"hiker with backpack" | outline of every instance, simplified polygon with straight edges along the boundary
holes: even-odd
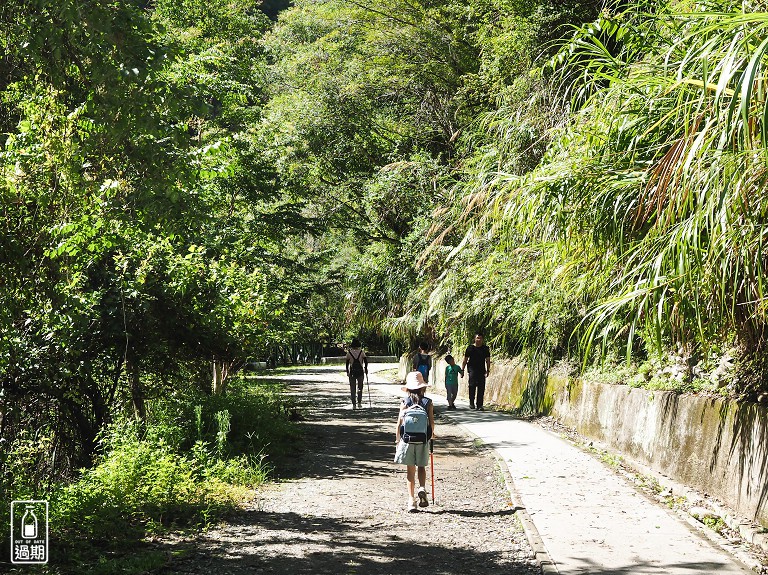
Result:
[[[361,348],[361,342],[356,338],[352,340],[351,348],[346,355],[346,372],[349,379],[351,400],[353,409],[361,408],[364,382],[364,377],[368,372],[368,359],[365,353]]]
[[[426,466],[430,456],[429,441],[434,437],[434,416],[433,401],[424,395],[427,385],[420,371],[415,371],[408,374],[406,378],[406,385],[401,389],[407,393],[401,404],[396,429],[396,451],[394,462],[406,465],[409,497],[407,507],[408,512],[418,511],[417,506],[426,508],[429,504],[425,487],[426,479]],[[419,486],[417,491],[415,484],[417,477]]]
[[[421,342],[413,363],[413,370],[421,373],[425,383],[429,383],[429,375],[432,365],[432,359],[428,352],[429,350],[429,345],[425,342]]]

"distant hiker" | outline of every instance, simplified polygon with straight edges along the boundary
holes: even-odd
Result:
[[[361,342],[357,339],[352,339],[351,348],[346,355],[346,372],[349,379],[351,402],[354,410],[358,407],[362,407],[362,400],[364,380],[364,375],[368,373],[368,359],[365,353],[361,348]]]
[[[459,373],[463,377],[464,373],[463,369],[456,365],[455,361],[452,355],[449,354],[444,357],[447,364],[445,371],[445,383],[448,405],[448,409],[456,409],[455,402],[458,392],[458,377]]]
[[[429,375],[432,365],[432,359],[428,352],[429,350],[429,345],[425,342],[420,343],[418,352],[414,358],[413,367],[414,371],[420,372],[425,382],[428,384],[429,380]]]
[[[429,441],[433,436],[435,426],[433,404],[431,399],[424,397],[424,393],[427,386],[421,372],[415,371],[408,374],[406,378],[406,385],[401,389],[408,394],[402,401],[398,417],[396,432],[396,451],[394,462],[407,465],[407,480],[409,497],[407,507],[407,511],[417,511],[417,499],[419,507],[425,507],[429,505],[425,486],[426,480],[426,468],[429,458]],[[419,485],[417,492],[415,484],[417,472]]]
[[[491,365],[489,348],[484,343],[484,337],[482,333],[478,331],[475,335],[473,345],[468,346],[465,353],[462,365],[462,371],[466,366],[468,369],[468,381],[470,409],[476,409],[483,412],[483,399],[485,388],[486,378],[489,374]]]

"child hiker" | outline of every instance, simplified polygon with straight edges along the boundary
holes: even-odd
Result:
[[[361,342],[357,339],[353,339],[351,343],[351,349],[347,352],[346,359],[346,372],[348,376],[350,388],[350,395],[353,409],[362,408],[362,399],[364,380],[364,375],[368,373],[368,359],[365,353],[361,348]]]
[[[408,374],[406,378],[406,385],[401,389],[407,393],[401,404],[396,430],[396,451],[394,462],[407,465],[408,500],[407,509],[410,513],[417,511],[417,499],[419,507],[425,507],[429,505],[425,486],[426,480],[426,468],[429,458],[429,441],[433,436],[435,426],[433,404],[432,400],[424,396],[426,385],[422,373],[415,371]],[[419,486],[417,491],[415,484],[417,474]]]
[[[458,392],[458,375],[464,376],[464,371],[455,362],[454,358],[450,354],[445,356],[445,360],[447,364],[445,371],[445,383],[448,405],[448,409],[456,409],[455,402]]]

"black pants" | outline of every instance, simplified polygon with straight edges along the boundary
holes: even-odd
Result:
[[[362,399],[364,380],[364,373],[360,373],[358,374],[350,372],[349,375],[350,392],[351,400],[353,404],[357,403],[358,405],[362,404]],[[355,391],[357,391],[357,402],[355,396]]]
[[[478,408],[482,407],[485,388],[486,378],[484,370],[474,370],[468,367],[468,380],[469,396],[470,406],[474,405]]]

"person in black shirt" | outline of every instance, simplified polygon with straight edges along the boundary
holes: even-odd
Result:
[[[368,358],[362,349],[360,340],[356,338],[352,340],[351,347],[346,356],[346,365],[345,369],[349,380],[351,401],[353,409],[362,408],[362,397],[365,373],[368,374]],[[357,390],[357,402],[355,395],[356,388]]]
[[[468,370],[468,380],[470,409],[475,409],[479,411],[483,411],[483,400],[486,378],[490,371],[490,351],[487,345],[484,344],[484,335],[480,332],[476,332],[474,339],[474,344],[467,347],[462,364],[462,370],[466,367]]]

